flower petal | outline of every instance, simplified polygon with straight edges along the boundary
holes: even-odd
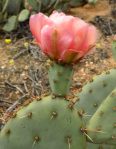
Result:
[[[69,49],[65,51],[63,52],[65,53],[62,53],[60,61],[62,61],[66,63],[70,63],[74,61],[73,60],[77,57],[78,54],[76,50],[76,53],[75,50]]]
[[[58,46],[57,44],[58,48],[58,49],[60,53],[60,55],[63,55],[61,54],[65,52],[64,51],[68,50],[70,46],[71,42],[72,44],[73,37],[68,33],[59,33]]]
[[[83,42],[79,50],[82,52],[82,56],[88,52],[95,44],[97,37],[97,33],[96,28],[92,25],[88,25],[88,27],[86,33],[85,39],[83,39]]]
[[[59,52],[57,47],[58,41],[57,42],[58,38],[58,33],[56,29],[56,28],[48,26],[47,24],[46,27],[45,25],[41,31],[41,45],[40,46],[46,54],[55,59],[58,57],[59,57]]]
[[[36,38],[37,42],[40,42],[40,38],[41,34],[40,36],[41,30],[43,27],[43,26],[49,24],[47,25],[52,25],[52,23],[49,19],[48,17],[41,13],[37,13],[39,14],[32,15],[30,18],[29,25],[30,23],[30,29],[34,37]]]

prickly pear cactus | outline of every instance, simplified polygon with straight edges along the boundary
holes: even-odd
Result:
[[[18,15],[21,9],[22,1],[23,0],[3,0],[1,3],[0,18],[1,28],[5,31],[9,32],[16,29],[18,24]]]
[[[69,2],[70,6],[74,7],[82,5],[86,3],[86,0],[72,0]]]
[[[100,75],[99,75],[91,80],[90,83],[89,83],[83,87],[81,92],[79,94],[77,98],[77,101],[75,105],[78,109],[79,108],[80,113],[83,115],[83,118],[85,121],[87,123],[96,111],[103,101],[111,92],[116,86],[116,69],[113,69],[109,71]]]
[[[3,27],[3,30],[9,32],[17,28],[17,22],[18,24],[17,20],[17,16],[16,15],[12,15],[14,16],[9,17],[6,23]]]
[[[116,145],[116,87],[110,94],[102,103],[98,109],[92,117],[89,122],[87,126],[87,130],[88,134],[92,139],[95,143],[103,143],[103,142],[107,144],[109,144]]]
[[[15,15],[19,13],[21,8],[22,0],[6,0],[6,3],[8,3],[6,9],[8,14],[10,14],[10,15]],[[7,2],[8,1],[8,2]]]
[[[39,12],[47,13],[48,15],[51,14],[52,11],[55,10],[66,12],[70,10],[71,7],[77,7],[85,4],[89,1],[85,0],[0,0],[0,17],[1,29],[7,32],[10,32],[16,29],[19,23],[28,20],[30,15],[34,13]],[[12,16],[14,19],[14,15],[17,19],[12,20]],[[8,23],[11,22],[13,23]]]
[[[97,144],[89,143],[88,142],[87,149],[115,149],[116,146],[111,145],[107,145],[99,144],[101,145]]]
[[[28,9],[24,9],[19,13],[18,20],[20,22],[25,22],[23,21],[27,20],[28,16],[29,18],[30,12]]]
[[[115,61],[116,61],[116,39],[115,39],[112,44],[112,54]]]
[[[52,62],[49,73],[50,84],[52,88],[53,94],[52,96],[48,96],[43,98],[38,98],[31,103],[27,106],[23,108],[9,120],[5,126],[0,133],[0,149],[21,149],[19,148],[26,149],[49,149],[47,148],[54,149],[85,149],[86,147],[86,139],[81,130],[81,129],[83,125],[82,120],[80,116],[77,111],[68,100],[66,100],[67,91],[69,90],[70,86],[69,86],[72,75],[72,68],[67,66],[61,65]],[[54,71],[53,78],[50,74]],[[60,83],[64,82],[62,85]],[[55,87],[58,86],[58,88]],[[65,69],[65,74],[64,72]]]
[[[64,97],[68,94],[70,86],[73,73],[73,71],[72,66],[66,65],[63,66],[63,67],[60,65],[56,63],[52,63],[51,66],[51,68],[49,70],[49,80],[51,88],[53,94],[59,96],[64,96]],[[64,68],[65,66],[65,70]]]
[[[81,92],[79,93],[77,102],[76,102],[75,106],[79,109],[79,112],[81,115],[86,128],[86,125],[92,117],[93,115],[97,110],[106,97],[107,97],[116,86],[116,69],[113,69],[96,77],[89,83],[88,83],[83,87]],[[87,143],[87,149],[114,149],[116,146],[103,145],[103,144],[98,145],[91,143]]]
[[[36,0],[24,0],[24,4],[25,8],[30,10],[33,11],[31,10],[36,11],[38,11],[40,6],[38,6],[42,3]]]
[[[6,125],[3,129],[0,134],[0,149],[49,149],[47,148],[54,149],[60,149],[58,148],[65,149],[85,149],[86,143],[85,137],[81,134],[82,121],[78,114],[76,109],[71,110],[69,107],[69,102],[65,100],[57,98],[53,99],[49,96],[42,99],[38,99],[22,109],[15,115],[13,117]]]

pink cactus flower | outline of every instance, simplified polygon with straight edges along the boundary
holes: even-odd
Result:
[[[80,19],[81,18],[74,17],[70,15],[66,15],[63,13],[59,13],[56,11],[54,11],[49,17],[41,13],[36,14],[31,16],[30,19],[30,29],[38,44],[44,53],[50,57],[52,59],[58,62],[67,63],[74,63],[76,62],[82,57],[95,45],[97,33],[96,34],[96,29],[94,26],[87,23]]]

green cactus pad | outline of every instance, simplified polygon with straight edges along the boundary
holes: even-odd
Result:
[[[100,105],[103,101],[110,93],[116,86],[116,69],[113,69],[96,77],[89,83],[88,83],[83,87],[81,92],[80,92],[78,96],[78,100],[76,104],[75,103],[75,107],[77,107],[82,115],[83,115],[83,120],[84,118],[85,123],[87,123],[96,111]]]
[[[17,15],[19,12],[21,8],[21,6],[22,0],[8,0],[6,1],[7,4],[7,1],[8,1],[7,7],[6,9],[7,9],[8,14],[13,15]]]
[[[55,4],[55,9],[62,12],[63,10],[63,12],[67,12],[70,8],[69,0],[65,1],[62,1],[58,3],[58,1],[56,5]]]
[[[11,32],[11,31],[16,29],[18,21],[17,16],[14,15],[14,16],[9,17],[7,23],[3,26],[3,30],[7,32]]]
[[[50,68],[49,71],[49,80],[51,89],[53,94],[60,96],[64,96],[68,94],[69,90],[72,77],[73,73],[73,69],[72,66],[68,65],[63,65],[55,63],[53,63]]]
[[[43,9],[45,10],[45,7],[47,9],[53,7],[54,7],[55,4],[60,2],[56,0],[43,0],[41,1]]]
[[[69,4],[71,5],[69,6],[76,7],[81,5],[85,3],[86,3],[85,0],[70,0]]]
[[[18,20],[19,22],[23,22],[27,20],[28,19],[30,14],[29,10],[25,9],[24,9],[19,13]]]
[[[116,145],[116,89],[114,89],[109,96],[105,99],[96,112],[90,120],[87,127],[87,131],[90,138],[92,138],[92,140],[96,143],[103,143]]]
[[[33,11],[38,11],[39,7],[39,1],[37,0],[27,0],[23,1],[25,2],[25,8],[29,9],[26,7],[30,7]]]
[[[86,144],[86,140],[82,133],[81,134],[82,121],[79,115],[78,114],[76,109],[70,109],[69,106],[69,102],[60,98],[53,99],[49,96],[43,99],[38,101],[36,100],[31,103],[27,106],[23,108],[11,119],[10,119],[0,133],[0,149],[78,149],[85,149]]]
[[[96,144],[88,143],[88,145],[87,149],[116,149],[116,146],[111,145],[107,145],[99,144],[101,145]]]
[[[116,61],[116,41],[113,41],[112,46],[112,54],[115,61]]]

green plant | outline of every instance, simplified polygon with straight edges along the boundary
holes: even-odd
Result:
[[[28,19],[30,13],[29,10],[26,10],[23,5],[23,1],[21,0],[4,0],[2,1],[1,2],[1,7],[2,5],[0,12],[0,19],[1,29],[5,31],[9,32],[16,29],[18,25],[18,22],[20,22],[24,21]]]
[[[115,39],[112,44],[112,54],[115,61],[116,61],[116,39]]]
[[[115,94],[116,74],[116,69],[112,69],[112,70],[97,77],[91,82],[84,86],[81,93],[78,96],[78,100],[74,106],[71,102],[66,100],[67,91],[69,90],[69,85],[66,84],[70,84],[70,79],[72,75],[72,70],[69,66],[67,72],[64,65],[62,66],[55,63],[50,65],[50,69],[49,73],[53,96],[39,97],[28,105],[25,105],[20,111],[13,115],[11,119],[8,122],[3,129],[0,134],[0,141],[1,149],[8,149],[22,148],[28,147],[38,149],[38,148],[45,149],[49,146],[51,148],[57,148],[62,147],[60,148],[66,149],[71,147],[74,149],[78,148],[81,149],[86,149],[86,141],[85,136],[90,143],[87,143],[87,149],[115,149],[115,138],[113,140],[113,134],[115,136],[115,107],[116,103],[115,99]],[[51,77],[51,73],[55,70],[54,77]],[[68,76],[68,72],[71,72],[68,80],[65,74]],[[60,87],[56,88],[57,85],[62,87],[60,91]],[[104,128],[102,133],[101,128]],[[49,142],[55,142],[52,144]],[[64,78],[64,81],[61,79]],[[23,139],[26,138],[26,141]],[[63,86],[61,85],[63,82]],[[67,89],[65,88],[67,85]],[[114,106],[114,112],[113,108]],[[110,121],[110,123],[107,122]]]
[[[34,149],[48,149],[46,148],[55,149],[53,148],[60,149],[58,148],[67,149],[84,149],[88,148],[97,149],[115,149],[116,147],[116,90],[116,69],[113,69],[105,73],[98,76],[89,83],[83,87],[81,92],[77,95],[73,97],[77,99],[76,103],[73,103],[73,98],[70,102],[69,93],[71,80],[73,73],[73,64],[83,57],[86,52],[90,49],[90,45],[93,45],[95,43],[96,35],[96,31],[95,27],[86,23],[80,19],[75,17],[67,16],[62,13],[55,12],[46,20],[46,16],[40,13],[32,16],[30,19],[30,28],[38,43],[42,48],[43,52],[53,60],[49,62],[49,79],[51,90],[51,95],[42,96],[38,97],[33,101],[23,105],[20,110],[12,115],[10,120],[6,124],[0,133],[0,149]],[[67,37],[66,31],[68,27],[78,24],[80,25],[80,29],[75,27],[70,36],[71,38],[71,43],[69,40],[68,47],[64,39]],[[60,25],[57,20],[58,26],[56,31],[56,20],[50,24],[48,24],[54,17],[61,20]],[[75,31],[80,41],[80,43],[75,42],[75,38],[71,36],[75,36]],[[65,23],[65,19],[68,20],[66,26],[59,32],[58,32],[62,27],[62,23]],[[92,40],[88,41],[88,35]],[[65,47],[65,51],[61,50],[63,48]],[[74,51],[71,48],[76,47]],[[58,41],[63,41],[62,44]],[[83,35],[83,39],[81,35]]]
[[[116,89],[114,89],[103,102],[100,106],[96,112],[90,120],[87,126],[88,134],[94,141],[96,143],[103,143],[103,142],[107,144],[116,145],[116,112],[115,114],[116,110]],[[96,133],[92,131],[91,130],[97,131],[96,132]]]
[[[90,123],[94,116],[94,120],[96,119],[98,122],[98,118],[96,118],[95,113],[99,113],[95,111],[99,111],[101,104],[103,109],[104,105],[104,100],[105,102],[108,95],[115,89],[116,85],[116,69],[112,69],[112,70],[105,72],[102,74],[96,77],[88,83],[83,87],[81,92],[78,95],[78,100],[75,105],[78,110],[79,108],[79,113],[81,114],[83,121],[85,125],[85,130],[88,135],[88,137],[89,141],[93,141],[94,143],[94,137],[90,135],[90,132],[93,132],[94,135],[98,134],[102,135],[102,134],[106,135],[106,133],[103,133],[96,130],[98,125],[97,124],[97,127],[95,122],[91,123],[94,125],[92,126],[96,126],[96,128],[89,128]],[[88,145],[88,149],[93,147],[97,149],[101,147],[101,145],[103,149],[109,148],[109,149],[114,147],[112,146],[106,145],[102,145],[106,143],[107,142],[102,141],[103,144],[100,145],[92,144],[89,143]],[[112,120],[113,122],[115,119],[112,114],[112,116],[109,116]],[[102,118],[104,122],[105,123],[106,123],[105,120],[106,118]],[[111,128],[113,128],[111,123],[109,123]],[[113,132],[110,131],[112,134],[113,136]],[[107,112],[107,116],[106,116],[107,118],[108,114]],[[116,103],[115,99],[114,102]],[[110,134],[109,137],[111,137]],[[113,115],[113,112],[112,113]],[[99,125],[100,127],[100,124]],[[114,132],[115,134],[115,131]]]
[[[76,7],[84,4],[88,1],[84,0],[23,0],[0,0],[0,23],[1,29],[7,32],[11,32],[11,31],[15,30],[20,22],[23,22],[29,19],[30,15],[37,12],[43,12],[48,14],[48,15],[54,10],[64,11],[65,12],[71,8],[69,7]]]
[[[39,97],[31,103],[23,108],[18,112],[12,116],[12,117],[5,126],[2,130],[0,134],[0,145],[1,149],[21,149],[19,148],[26,149],[33,149],[31,148],[38,149],[38,148],[45,149],[49,148],[54,149],[54,148],[58,149],[60,148],[67,149],[71,149],[69,148],[77,149],[77,145],[79,149],[85,149],[86,145],[86,139],[84,135],[82,134],[80,129],[83,125],[82,121],[76,110],[77,109],[72,109],[72,105],[69,101],[65,100],[65,96],[67,95],[67,90],[69,90],[69,85],[66,84],[70,84],[70,77],[73,75],[67,76],[64,73],[72,74],[72,68],[67,67],[66,71],[64,64],[63,66],[55,63],[56,64],[53,63],[50,68],[49,77],[50,75],[50,80],[52,88],[54,92],[56,93],[51,96],[44,97],[39,98]],[[56,72],[54,73],[54,77],[51,76],[51,72],[56,69]],[[60,90],[60,83],[64,82],[62,90]],[[65,81],[59,82],[60,78],[64,78]],[[59,84],[58,90],[56,87]],[[65,87],[67,87],[66,91],[64,86]],[[64,72],[65,69],[65,73]]]
[[[89,0],[87,1],[91,4],[95,4],[98,0]]]

